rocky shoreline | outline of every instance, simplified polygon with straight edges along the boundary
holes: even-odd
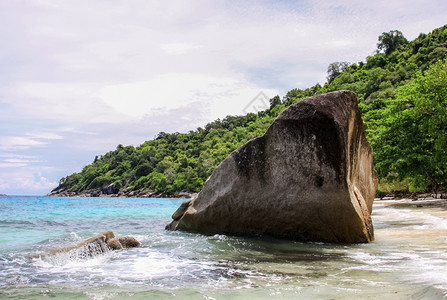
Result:
[[[129,189],[124,189],[115,193],[112,189],[102,188],[104,189],[96,189],[88,190],[81,192],[75,191],[65,188],[57,188],[46,195],[52,197],[118,197],[141,198],[174,198],[189,199],[195,197],[196,193],[188,191],[182,191],[177,193],[169,192],[157,192],[152,190],[144,189],[133,190]]]

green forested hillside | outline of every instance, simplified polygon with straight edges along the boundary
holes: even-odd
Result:
[[[418,191],[446,189],[447,180],[447,62],[447,25],[427,34],[423,34],[409,43],[400,31],[391,31],[380,35],[376,54],[359,63],[335,62],[328,67],[328,82],[323,86],[318,84],[305,90],[295,89],[288,92],[282,99],[278,95],[270,100],[270,108],[255,114],[251,113],[244,116],[228,116],[222,120],[217,120],[189,133],[159,133],[155,139],[147,141],[137,147],[118,145],[115,150],[95,158],[92,164],[85,166],[82,171],[61,179],[59,188],[80,192],[91,189],[98,189],[113,182],[115,192],[125,188],[129,190],[144,189],[167,192],[198,191],[217,165],[232,151],[253,138],[262,135],[277,115],[290,105],[312,95],[345,89],[355,91],[358,95],[368,137],[375,151],[375,166],[379,173],[381,191],[402,190]]]

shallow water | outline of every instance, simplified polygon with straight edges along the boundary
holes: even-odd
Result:
[[[374,206],[373,217],[376,241],[370,244],[338,245],[319,243],[306,243],[264,238],[246,238],[217,235],[213,236],[165,231],[164,227],[170,220],[170,216],[183,200],[177,199],[5,197],[0,199],[0,299],[46,299],[50,297],[65,299],[145,299],[149,298],[210,299],[284,298],[289,299],[350,299],[355,298],[378,299],[434,299],[447,298],[447,211],[434,208],[393,208],[378,204]],[[76,245],[87,238],[105,230],[112,230],[118,236],[132,235],[142,242],[142,247],[126,250],[102,253],[92,258],[84,258],[64,253],[49,255],[53,250]]]

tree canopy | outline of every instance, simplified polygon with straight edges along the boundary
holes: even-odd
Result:
[[[389,32],[384,32],[378,37],[379,43],[377,44],[378,52],[379,52],[383,50],[387,56],[388,55],[390,54],[401,46],[409,43],[407,39],[404,36],[401,31],[397,30],[393,30]]]
[[[348,63],[350,62],[334,62],[329,65],[327,71],[327,79],[328,83],[330,83],[339,75],[347,70],[350,64]]]
[[[364,118],[369,126],[368,133],[372,145],[375,150],[376,167],[380,178],[384,178],[390,181],[401,180],[407,180],[410,190],[438,190],[445,187],[447,177],[447,59],[433,65],[425,72],[418,72],[415,79],[403,86],[398,88],[394,99],[378,99],[369,107],[365,108]]]

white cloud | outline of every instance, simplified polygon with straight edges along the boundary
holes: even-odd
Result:
[[[36,156],[28,155],[22,155],[10,153],[0,153],[0,157],[2,158],[23,159],[29,159],[33,160],[36,159]]]
[[[10,169],[6,171],[3,170],[4,174],[9,174],[9,171],[13,170],[17,170],[17,168],[22,168],[27,167],[35,163],[41,163],[45,162],[36,158],[36,156],[24,155],[20,155],[12,153],[0,153],[0,168],[5,169]],[[12,151],[23,150],[21,151],[36,145],[28,145],[31,143],[27,143],[27,145],[22,145],[25,143],[21,140],[21,145],[10,145],[6,147],[0,145],[0,149],[4,151]],[[17,140],[17,137],[11,139],[13,140]]]
[[[42,162],[41,160],[29,159],[10,158],[8,159],[4,159],[3,161],[5,162],[19,164],[27,163]]]
[[[11,162],[0,162],[0,168],[10,168],[25,167],[29,165],[26,163],[19,163],[15,161]]]
[[[75,124],[121,122],[120,115],[115,112],[106,105],[96,95],[100,86],[90,83],[85,83],[43,82],[37,81],[35,82],[23,82],[8,86],[3,89],[3,103],[8,105],[13,109],[14,113],[24,118],[51,120],[57,121],[61,124],[67,123],[71,124],[71,128]],[[61,139],[64,137],[57,132],[44,130],[33,130],[35,131],[24,133],[31,137],[41,139]]]
[[[28,191],[27,194],[31,191],[33,191],[36,193],[46,193],[57,186],[57,182],[48,180],[45,176],[44,178],[40,172],[17,171],[11,172],[6,177],[4,173],[0,173],[0,192],[14,193],[18,193],[18,191]]]
[[[42,146],[48,144],[45,142],[39,141],[31,138],[20,136],[0,136],[0,150],[9,151],[18,150],[22,150],[27,149],[33,146]]]
[[[34,132],[32,133],[27,133],[26,136],[28,136],[34,139],[38,139],[53,140],[59,140],[64,138],[60,135],[55,133],[49,132]]]
[[[7,151],[17,151],[24,150],[28,149],[32,147],[39,147],[44,146],[49,144],[49,140],[59,140],[64,138],[57,134],[49,132],[43,132],[35,133],[25,133],[24,136],[0,136],[0,150]]]
[[[0,153],[0,168],[9,168],[12,170],[16,168],[26,167],[33,163],[41,163],[45,161],[40,160],[35,156],[22,155],[18,155],[9,153]]]
[[[29,161],[21,159],[4,159],[6,160],[2,160],[5,162],[14,164],[15,163],[22,164],[20,163],[25,163],[29,162]]]
[[[100,96],[104,101],[118,112],[122,113],[135,117],[140,117],[157,113],[157,109],[170,110],[180,107],[188,106],[192,103],[202,103],[202,110],[197,112],[207,113],[206,121],[210,121],[214,118],[222,118],[229,114],[243,114],[242,110],[248,102],[263,89],[251,84],[243,78],[236,78],[208,76],[204,74],[168,74],[143,82],[137,82],[110,86],[105,88],[100,92]],[[269,89],[265,89],[264,92],[273,96],[277,94],[277,90]]]
[[[173,55],[179,55],[184,54],[191,50],[201,48],[201,46],[198,46],[186,43],[166,43],[168,44],[164,44],[160,45],[160,48],[168,54]]]

